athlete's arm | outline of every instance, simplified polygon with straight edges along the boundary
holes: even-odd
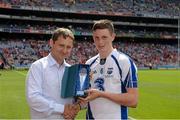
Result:
[[[92,89],[88,90],[87,91],[89,95],[83,100],[90,101],[91,101],[95,99],[100,97],[108,99],[118,104],[130,107],[136,107],[138,102],[138,89],[136,88],[127,88],[127,93],[122,93],[120,94],[116,93],[112,93],[104,91],[100,91],[96,89]]]

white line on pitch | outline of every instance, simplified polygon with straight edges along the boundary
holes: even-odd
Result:
[[[13,70],[16,72],[24,76],[26,76],[26,74],[22,72],[20,72],[16,70]]]
[[[137,120],[135,118],[128,116],[128,119],[133,120]]]

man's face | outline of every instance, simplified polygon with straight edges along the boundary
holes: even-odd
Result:
[[[96,47],[100,54],[101,53],[108,52],[110,49],[111,51],[112,45],[112,41],[114,40],[115,36],[115,34],[113,33],[109,33],[111,32],[107,29],[98,29],[94,31],[93,34],[93,39],[95,43]]]
[[[63,38],[65,37],[59,36],[57,40],[55,42],[51,40],[51,47],[52,47],[51,51],[52,55],[58,63],[64,62],[63,61],[64,59],[68,57],[69,57],[70,54],[73,46],[73,40],[69,37]]]

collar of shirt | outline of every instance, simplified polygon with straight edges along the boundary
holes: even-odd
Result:
[[[106,57],[106,62],[109,57],[110,56],[117,52],[117,49],[114,48],[112,52]],[[98,57],[96,61],[99,63],[100,63],[100,54],[98,54]]]
[[[63,67],[66,66],[71,66],[64,60],[63,64],[61,64],[61,65],[57,63],[55,59],[52,57],[51,53],[49,53],[48,57],[47,55],[48,61],[50,64],[49,63],[50,67],[56,65],[59,69],[62,65]]]

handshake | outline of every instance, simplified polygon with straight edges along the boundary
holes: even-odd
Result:
[[[74,119],[80,110],[81,106],[80,108],[80,104],[76,103],[74,104],[66,104],[64,110],[64,114],[63,112],[64,119],[69,119],[67,120]]]
[[[87,102],[91,101],[99,97],[102,97],[103,93],[102,91],[95,89],[91,89],[84,91],[89,95],[85,98],[79,97],[77,103],[73,104],[66,104],[65,106],[63,115],[65,119],[74,119],[78,113],[81,109],[81,107],[83,107],[87,105]]]

